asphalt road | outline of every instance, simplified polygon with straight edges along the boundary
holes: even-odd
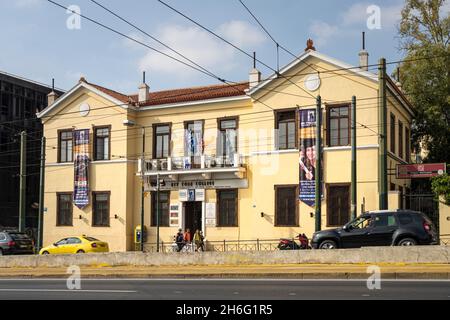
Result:
[[[352,280],[268,280],[222,279],[218,280],[208,279],[183,280],[177,279],[89,279],[81,280],[81,289],[68,290],[66,279],[0,279],[0,300],[12,300],[81,299],[94,300],[98,299],[113,300],[139,299],[158,300],[284,300],[327,299],[408,299],[429,299],[450,300],[450,281],[440,280],[390,280],[382,281],[380,290],[368,290],[366,281]]]

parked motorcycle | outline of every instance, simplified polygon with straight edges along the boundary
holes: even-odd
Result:
[[[280,239],[280,241],[278,245],[278,249],[281,250],[294,250],[311,249],[311,247],[309,244],[309,240],[307,236],[303,233],[304,234],[299,234],[294,238],[299,240],[299,244],[293,239]]]

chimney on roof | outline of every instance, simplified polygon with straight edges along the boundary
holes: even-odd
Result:
[[[256,86],[258,85],[261,80],[261,72],[257,69],[256,68],[256,52],[253,52],[253,69],[250,71],[249,76],[249,89],[251,89]]]
[[[139,86],[138,101],[140,104],[149,100],[149,87],[146,83],[145,74],[145,70],[143,73],[143,83]]]
[[[49,106],[51,105],[57,100],[58,96],[54,90],[54,79],[52,79],[52,90],[47,96],[47,106]]]
[[[367,71],[368,71],[369,57],[369,53],[366,51],[365,46],[365,32],[362,32],[362,49],[359,53],[359,67],[364,70]]]

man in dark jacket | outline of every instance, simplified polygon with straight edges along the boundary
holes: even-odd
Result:
[[[179,253],[182,249],[185,243],[184,240],[184,235],[181,228],[178,231],[177,235],[176,233],[176,240],[175,240],[178,247],[178,251]]]

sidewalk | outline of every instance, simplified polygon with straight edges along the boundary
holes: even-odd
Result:
[[[366,272],[369,265],[359,264],[284,264],[282,265],[250,265],[232,266],[222,265],[194,266],[190,265],[180,266],[140,267],[129,266],[111,267],[104,265],[81,267],[81,276],[85,278],[249,278],[262,279],[267,278],[308,279],[366,279],[372,274]],[[450,265],[446,264],[379,264],[382,278],[387,279],[450,279]],[[0,278],[65,278],[69,276],[65,268],[0,268]]]

